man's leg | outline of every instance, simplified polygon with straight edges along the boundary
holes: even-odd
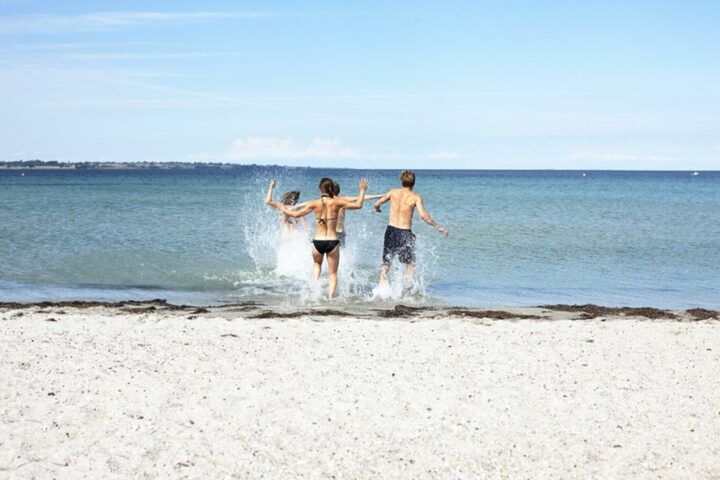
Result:
[[[410,232],[404,234],[403,245],[399,255],[401,262],[406,263],[405,282],[404,289],[406,292],[412,289],[413,283],[414,266],[416,258],[415,255],[415,235]]]
[[[387,276],[392,258],[394,255],[393,239],[390,230],[389,226],[385,233],[383,249],[383,261],[380,272],[380,277],[379,284],[382,288],[388,284]]]
[[[381,267],[380,274],[380,278],[379,282],[380,286],[386,286],[388,282],[387,281],[387,275],[389,268],[389,264],[387,263],[383,263]]]
[[[338,244],[332,251],[327,254],[328,266],[328,300],[332,300],[335,294],[337,283],[337,271],[339,266],[340,256],[340,247]]]
[[[406,264],[405,281],[405,289],[407,290],[411,289],[413,285],[414,271],[414,263],[410,262]]]

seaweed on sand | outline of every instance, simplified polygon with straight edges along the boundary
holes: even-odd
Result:
[[[702,308],[692,308],[685,311],[692,316],[694,320],[698,320],[717,319],[719,318],[720,312],[714,310],[710,310]]]
[[[596,318],[602,316],[616,315],[629,316],[640,316],[651,319],[676,319],[677,315],[669,311],[650,307],[606,307],[593,304],[575,305],[558,304],[556,305],[543,305],[541,308],[558,311],[583,313],[582,318],[587,319]]]
[[[337,310],[326,309],[322,310],[312,310],[288,312],[278,312],[270,310],[266,310],[256,315],[247,318],[254,319],[279,318],[297,318],[307,316],[352,316],[352,314]]]
[[[485,318],[501,320],[504,319],[539,319],[543,317],[531,314],[521,314],[498,310],[483,310],[461,309],[451,309],[447,311],[449,315],[477,318]]]

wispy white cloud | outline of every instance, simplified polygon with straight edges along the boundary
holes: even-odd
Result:
[[[0,34],[48,34],[98,31],[133,28],[153,24],[186,23],[228,19],[247,19],[262,18],[289,15],[285,13],[260,11],[234,12],[164,12],[134,11],[132,12],[101,12],[65,15],[42,14],[19,16],[11,16],[0,18]]]
[[[302,159],[355,158],[361,156],[358,150],[343,145],[339,138],[327,138],[317,137],[309,142],[303,142],[290,137],[285,138],[269,137],[246,137],[235,141],[225,156],[228,160],[263,160]]]
[[[186,48],[192,45],[191,43],[167,42],[137,41],[94,42],[84,41],[77,42],[33,42],[21,43],[17,42],[0,45],[0,49],[10,51],[42,51],[47,50],[51,51],[62,50],[78,50],[116,48],[149,47],[165,47]]]
[[[290,164],[295,164],[300,160],[304,161],[357,160],[376,162],[378,166],[382,166],[384,162],[404,162],[408,161],[469,158],[464,155],[450,152],[443,150],[431,153],[385,152],[365,152],[356,147],[346,145],[337,137],[316,137],[309,141],[304,141],[291,137],[251,137],[239,138],[233,143],[231,148],[219,154],[207,153],[192,154],[186,157],[188,161],[219,161],[265,163],[276,162]]]
[[[236,52],[178,52],[174,53],[168,52],[162,53],[82,53],[64,54],[60,57],[71,60],[145,60],[168,59],[205,58],[218,58],[243,56],[244,54]]]

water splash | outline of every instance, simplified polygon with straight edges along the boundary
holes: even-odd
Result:
[[[246,196],[245,204],[259,207],[246,209],[250,212],[244,219],[244,234],[247,253],[254,263],[257,283],[268,287],[268,293],[272,292],[277,300],[303,304],[325,301],[327,282],[327,261],[323,262],[323,270],[319,281],[314,281],[312,269],[311,239],[314,225],[311,213],[305,225],[290,233],[283,231],[278,213],[274,210],[263,205],[261,196],[262,188],[258,187],[257,192]],[[435,253],[422,242],[418,242],[418,264],[415,270],[415,278],[411,288],[404,288],[404,267],[396,261],[389,277],[389,284],[385,289],[378,286],[382,247],[382,237],[372,230],[367,216],[360,212],[348,212],[346,219],[347,240],[341,251],[338,272],[338,285],[335,302],[359,303],[376,300],[399,300],[417,302],[425,299],[426,272],[434,266]],[[374,252],[371,247],[378,248]]]

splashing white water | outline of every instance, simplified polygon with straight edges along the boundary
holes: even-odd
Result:
[[[263,206],[260,187],[257,193],[245,199],[247,205],[257,205],[257,208],[249,208],[247,216],[243,219],[246,250],[255,265],[255,284],[264,287],[265,292],[282,301],[302,304],[322,302],[326,298],[327,278],[327,262],[324,261],[320,281],[314,281],[311,241],[314,223],[311,214],[308,218],[307,225],[292,232],[283,232],[278,213],[269,207]],[[406,288],[404,277],[404,266],[397,261],[392,264],[387,287],[378,287],[384,229],[379,232],[373,230],[367,212],[348,212],[346,221],[347,241],[341,248],[336,302],[364,302],[376,300],[413,302],[425,300],[425,273],[435,268],[435,253],[422,242],[418,240],[417,263],[411,288]]]

